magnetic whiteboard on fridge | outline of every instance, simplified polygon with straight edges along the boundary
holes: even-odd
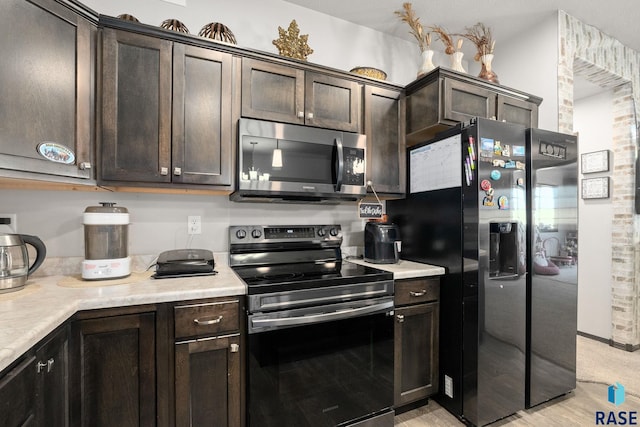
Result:
[[[409,189],[410,193],[414,193],[462,186],[462,171],[461,136],[462,135],[458,134],[434,143],[410,150],[409,166],[410,174],[410,184]]]

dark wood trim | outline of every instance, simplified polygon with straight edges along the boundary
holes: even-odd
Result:
[[[537,105],[542,104],[542,98],[522,91],[505,86],[495,84],[468,74],[458,72],[445,68],[437,68],[418,79],[408,84],[405,88],[406,93],[410,94],[439,78],[447,78],[466,82],[470,82],[476,85],[487,88],[493,92],[530,101]]]

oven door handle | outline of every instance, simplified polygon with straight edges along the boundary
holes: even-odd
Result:
[[[281,327],[303,325],[317,323],[325,321],[346,319],[369,314],[375,314],[379,312],[383,312],[394,308],[394,303],[392,299],[391,300],[371,305],[361,307],[344,309],[332,312],[282,318],[273,318],[251,319],[251,323],[252,327],[257,329],[262,328],[266,328],[271,329]]]

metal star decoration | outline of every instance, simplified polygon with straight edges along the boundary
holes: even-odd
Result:
[[[300,31],[295,20],[292,20],[286,32],[282,27],[278,27],[279,38],[272,42],[278,49],[280,55],[292,58],[307,61],[307,56],[313,53],[313,49],[310,48],[307,43],[309,35],[300,35]]]

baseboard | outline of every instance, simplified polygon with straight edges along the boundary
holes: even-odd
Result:
[[[640,350],[640,344],[635,345],[631,344],[624,344],[615,342],[612,338],[607,339],[594,335],[579,331],[577,331],[577,335],[600,342],[607,344],[612,347],[626,351],[631,352],[635,351]]]
[[[630,352],[632,352],[636,351],[640,349],[640,344],[635,345],[629,344],[616,343],[615,341],[611,340],[610,341],[609,345],[615,348],[616,348]]]
[[[577,335],[593,340],[601,342],[606,344],[611,345],[611,339],[607,338],[603,338],[598,336],[583,332],[579,331],[577,331]]]

